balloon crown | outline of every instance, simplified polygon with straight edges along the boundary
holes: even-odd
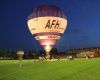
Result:
[[[29,15],[28,20],[34,18],[38,17],[51,16],[59,17],[67,19],[66,18],[66,17],[62,10],[58,7],[54,5],[42,5],[38,7],[34,9],[33,9],[32,13]]]

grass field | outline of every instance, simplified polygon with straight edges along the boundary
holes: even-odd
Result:
[[[23,61],[23,65],[21,69],[19,67],[18,61],[16,60],[0,60],[0,80],[100,80],[100,59],[98,58],[96,59],[87,59],[89,60],[81,59],[76,59],[71,61],[67,60],[59,61],[44,61],[42,62],[38,61],[26,60]]]

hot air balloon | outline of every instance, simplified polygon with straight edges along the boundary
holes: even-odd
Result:
[[[52,48],[60,38],[63,33],[65,32],[67,25],[67,21],[66,17],[60,8],[56,6],[52,5],[42,5],[34,9],[32,13],[29,15],[27,23],[30,31],[35,38],[35,39],[39,41],[39,42],[43,47],[46,53],[46,55],[50,55],[49,54]]]

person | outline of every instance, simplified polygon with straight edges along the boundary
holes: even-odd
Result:
[[[69,57],[69,60],[73,60],[73,56],[71,54]]]
[[[60,57],[60,56],[58,55],[57,57],[59,61]]]
[[[39,57],[39,60],[42,61],[43,61],[43,59],[40,55]]]
[[[89,57],[90,56],[86,55],[86,59],[89,59]]]
[[[94,56],[93,54],[89,57],[91,57],[91,59],[95,57]]]
[[[50,61],[52,58],[52,54],[50,54]]]

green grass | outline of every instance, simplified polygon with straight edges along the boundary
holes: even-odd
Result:
[[[25,60],[23,61],[23,65],[21,69],[19,67],[18,61],[16,60],[0,60],[0,80],[100,80],[100,60],[99,58],[97,59],[91,59],[87,60],[83,59],[76,59],[72,61],[67,60],[61,61],[51,61],[53,62],[47,61],[39,62],[38,60],[37,62],[30,60]]]

